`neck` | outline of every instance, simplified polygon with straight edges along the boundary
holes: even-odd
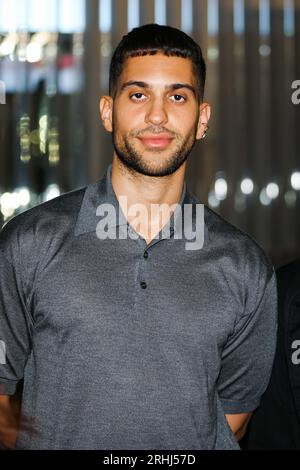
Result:
[[[186,166],[186,161],[174,174],[163,177],[153,177],[140,174],[127,168],[119,159],[115,153],[112,164],[112,185],[122,210],[128,222],[148,243],[159,233],[169,220],[176,206],[179,202],[183,191]]]

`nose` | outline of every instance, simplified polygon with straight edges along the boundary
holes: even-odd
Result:
[[[149,108],[147,112],[145,117],[145,121],[146,123],[150,123],[154,125],[163,125],[167,123],[168,121],[168,116],[165,108],[165,104],[163,100],[158,98],[154,100],[149,104]]]

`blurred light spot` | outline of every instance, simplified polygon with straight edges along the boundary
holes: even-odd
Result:
[[[253,192],[254,188],[254,184],[251,178],[246,178],[242,180],[241,185],[241,189],[242,193],[246,195],[250,195]]]
[[[271,49],[269,45],[264,44],[259,47],[259,54],[264,57],[266,57],[270,55],[271,53]]]
[[[29,43],[26,49],[26,58],[29,63],[33,63],[41,61],[43,55],[42,52],[42,48],[40,44],[38,43]]]
[[[217,178],[215,182],[214,190],[216,198],[221,201],[226,199],[227,195],[228,187],[226,180],[223,178]]]
[[[213,46],[209,46],[208,48],[207,55],[208,59],[212,61],[214,61],[218,59],[219,55],[219,51],[218,47]]]
[[[285,194],[284,196],[286,205],[290,208],[291,208],[295,207],[297,200],[297,195],[296,191],[292,190],[288,190]]]
[[[10,192],[6,192],[1,196],[0,201],[0,205],[1,211],[4,217],[7,218],[12,216],[19,207],[20,206],[18,196],[15,192],[11,193]]]
[[[291,185],[294,190],[300,190],[300,172],[294,172],[291,177]]]
[[[210,191],[208,195],[208,203],[210,207],[215,208],[219,207],[220,205],[220,200],[216,198],[214,191]]]
[[[22,152],[20,156],[20,160],[25,164],[27,164],[31,161],[31,157],[30,153],[23,151],[25,152]]]
[[[48,116],[46,115],[42,115],[40,119],[39,120],[39,124],[41,128],[46,128],[48,124]]]
[[[110,56],[112,51],[111,48],[111,43],[108,41],[103,41],[103,43],[101,45],[101,55],[104,57],[108,57]]]
[[[3,56],[9,55],[13,53],[15,48],[15,43],[7,40],[5,40],[1,43],[0,48],[0,54]]]
[[[58,128],[54,126],[53,127],[49,129],[48,135],[48,139],[49,145],[48,143],[49,154],[48,158],[50,166],[56,166],[59,164],[60,158],[60,152],[59,135]]]
[[[23,45],[17,48],[17,60],[20,62],[26,62],[26,46],[23,46]]]
[[[273,183],[269,183],[266,188],[266,192],[267,196],[271,199],[276,199],[278,197],[279,193],[279,188],[278,184],[271,182]]]
[[[41,153],[45,154],[46,152],[47,141],[48,127],[48,116],[46,115],[42,115],[39,121],[39,139],[40,149]]]
[[[1,209],[3,213],[3,209],[8,217],[10,215],[8,215],[13,209],[13,213],[14,212],[21,207],[27,207],[30,202],[31,197],[28,188],[24,187],[25,188],[20,188],[11,193],[8,192],[2,195],[0,201]]]
[[[39,131],[36,129],[34,130],[30,133],[30,142],[34,145],[39,145],[40,141]]]
[[[0,46],[0,55],[7,56],[12,56],[16,47],[19,42],[19,36],[15,33],[9,33],[3,40]]]
[[[52,184],[50,185],[49,185],[44,194],[44,201],[48,201],[60,196],[61,193],[58,185],[56,184]]]
[[[2,208],[11,208],[12,206],[12,197],[11,193],[7,192],[3,194],[0,199],[0,204]]]
[[[262,205],[267,206],[271,204],[272,200],[267,194],[266,189],[266,188],[265,188],[261,190],[259,198]]]
[[[6,208],[1,206],[1,212],[3,215],[5,219],[6,219],[14,215],[15,211],[13,208]]]
[[[30,192],[28,188],[24,187],[23,188],[19,188],[16,192],[18,194],[19,204],[20,207],[25,207],[29,205],[31,198]]]

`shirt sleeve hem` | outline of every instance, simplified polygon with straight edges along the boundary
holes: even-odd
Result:
[[[223,408],[225,414],[232,414],[247,413],[252,412],[258,407],[260,403],[260,399],[253,400],[249,401],[240,402],[223,399],[220,398]]]
[[[16,393],[17,385],[18,381],[9,381],[2,378],[0,380],[0,395],[13,395]]]

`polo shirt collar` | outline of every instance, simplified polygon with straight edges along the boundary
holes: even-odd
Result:
[[[75,237],[87,233],[96,232],[96,227],[100,219],[97,215],[97,209],[100,205],[105,204],[111,205],[114,207],[116,214],[116,223],[110,224],[110,228],[123,225],[129,225],[121,209],[112,185],[112,181],[111,177],[112,173],[112,164],[110,164],[107,169],[106,173],[101,180],[98,181],[87,186],[84,195],[75,228]],[[184,204],[192,204],[194,201],[187,188],[186,182],[184,182],[184,186],[180,200],[177,207],[171,217],[169,223],[162,229],[160,238],[166,238],[169,233],[173,234],[175,233],[180,210],[184,210]]]

